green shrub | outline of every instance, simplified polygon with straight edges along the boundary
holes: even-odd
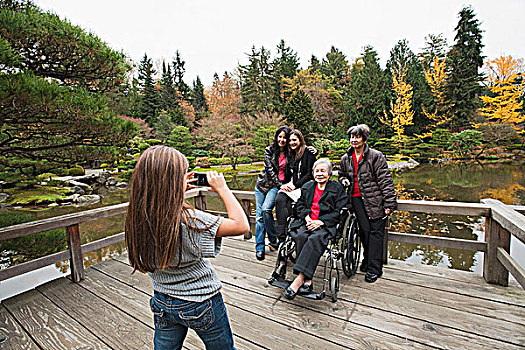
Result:
[[[80,176],[85,175],[85,169],[78,165],[69,169],[68,170],[68,174],[71,176]]]
[[[118,175],[118,179],[124,181],[130,181],[131,178],[133,173],[133,169],[128,169],[130,170],[126,170],[123,174]]]
[[[56,174],[52,173],[44,173],[36,176],[37,180],[42,181],[50,181],[52,178],[57,177],[58,177]]]
[[[193,158],[200,157],[207,157],[208,155],[208,151],[201,149],[195,149],[191,151],[191,156],[195,157]]]

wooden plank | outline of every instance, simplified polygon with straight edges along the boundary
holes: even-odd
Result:
[[[525,287],[525,270],[511,257],[509,253],[499,246],[497,249],[497,258],[513,276],[524,289]]]
[[[111,301],[111,304],[120,309],[153,328],[152,316],[149,306],[149,300],[152,294],[150,278],[146,275],[141,273],[130,274],[132,270],[130,265],[114,260],[98,264],[87,270],[85,279],[80,285],[101,298]],[[193,349],[202,349],[203,343],[194,331],[190,330],[183,346]],[[239,349],[260,349],[261,347],[244,340],[234,334],[234,340]],[[127,262],[127,258],[122,260]]]
[[[412,234],[393,232],[389,232],[389,241],[398,242],[417,244],[427,245],[450,248],[465,250],[479,251],[486,252],[487,243],[478,241],[461,239],[444,237],[430,236]]]
[[[0,349],[21,350],[35,350],[39,349],[35,342],[34,342],[20,325],[15,320],[4,307],[0,305]]]
[[[143,323],[114,307],[103,299],[97,297],[79,285],[65,278],[60,278],[38,287],[37,290],[45,296],[69,315],[113,349],[149,349],[153,341],[153,331]],[[147,304],[143,306],[147,308]]]
[[[57,350],[62,349],[66,350],[75,349],[110,349],[110,347],[97,338],[85,328],[46,298],[35,290],[31,290],[2,302],[5,307],[32,337],[40,348]]]
[[[523,243],[525,243],[525,216],[519,213],[513,209],[499,201],[494,199],[482,199],[481,201],[485,204],[489,205],[491,209],[491,217],[503,227],[504,229],[509,231],[517,238]]]
[[[432,201],[414,200],[398,200],[398,210],[402,211],[417,212],[437,214],[459,215],[474,216],[481,216],[488,217],[490,214],[490,208],[487,204],[475,203],[453,202]]]
[[[64,251],[56,253],[52,254],[36,259],[4,269],[0,269],[0,281],[2,281],[10,278],[16,276],[47,266],[54,263],[70,259],[70,251]]]

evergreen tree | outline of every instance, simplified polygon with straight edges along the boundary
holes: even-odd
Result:
[[[362,56],[353,66],[351,71],[348,90],[346,94],[344,107],[345,115],[345,128],[361,123],[367,124],[376,133],[385,134],[387,131],[380,119],[388,106],[389,91],[388,86],[388,80],[380,66],[377,52],[370,46],[366,46]]]
[[[430,69],[436,57],[440,61],[445,60],[448,49],[448,44],[445,38],[443,38],[443,34],[436,35],[430,34],[425,37],[426,43],[423,51],[419,54],[419,58],[424,70],[427,71]]]
[[[164,110],[160,112],[158,117],[155,123],[154,127],[156,131],[156,137],[162,140],[163,142],[167,140],[171,133],[171,132],[175,126],[175,125],[171,119],[171,117],[168,112]]]
[[[321,70],[321,64],[317,57],[314,55],[312,55],[310,60],[310,64],[308,68],[312,70],[314,72],[320,72]]]
[[[270,52],[263,47],[258,51],[252,46],[252,52],[248,54],[249,62],[246,66],[239,66],[240,76],[241,95],[243,104],[242,109],[243,112],[252,114],[266,111],[268,112],[279,111],[281,107],[280,100],[278,93],[278,85],[279,81],[274,72],[272,63],[270,60]]]
[[[277,47],[277,57],[273,60],[274,73],[277,78],[277,89],[276,93],[280,98],[282,106],[287,101],[290,96],[291,95],[283,93],[282,88],[282,78],[293,78],[296,74],[300,64],[296,53],[290,47],[286,46],[285,41],[281,39],[281,40]]]
[[[189,128],[184,126],[175,126],[172,130],[167,141],[167,145],[176,149],[188,157],[191,153],[192,149],[192,137],[190,133]]]
[[[320,69],[321,73],[330,79],[330,81],[336,88],[341,89],[346,86],[347,82],[347,78],[349,73],[350,67],[347,60],[345,55],[343,53],[333,46],[332,45],[330,52],[326,54],[326,58],[323,59]]]
[[[451,123],[451,127],[456,128],[468,126],[473,119],[480,104],[479,96],[481,89],[479,84],[482,79],[482,75],[479,71],[483,64],[484,57],[481,53],[483,47],[482,40],[482,31],[480,28],[480,23],[475,17],[474,10],[470,7],[464,7],[459,14],[459,22],[455,29],[456,33],[455,39],[455,43],[448,54],[447,63],[450,72],[447,82],[447,95],[451,105],[449,113],[452,117]]]
[[[160,82],[160,96],[161,108],[164,110],[171,110],[179,107],[177,92],[173,80],[173,76],[171,71],[171,67],[169,63],[166,65],[165,61],[163,61],[162,66],[163,71]]]
[[[406,128],[407,134],[412,135],[418,133],[422,133],[426,128],[430,121],[423,111],[423,107],[429,110],[433,107],[433,98],[429,87],[425,79],[423,67],[413,52],[409,47],[407,41],[404,39],[399,41],[391,51],[390,59],[387,63],[387,77],[389,81],[389,86],[393,86],[392,78],[394,74],[399,75],[401,71],[405,71],[406,77],[405,82],[413,88],[413,97],[412,104],[414,113],[413,120],[413,124]]]
[[[0,169],[16,174],[13,169],[29,176],[78,163],[95,159],[112,160],[139,129],[133,123],[116,117],[113,109],[109,107],[108,96],[119,98],[121,94],[120,86],[125,86],[125,79],[131,68],[127,62],[125,55],[110,48],[101,39],[55,14],[43,11],[30,1],[0,1]]]
[[[173,77],[175,86],[177,90],[181,95],[182,99],[189,101],[190,99],[190,87],[185,83],[183,79],[185,72],[185,62],[182,58],[178,50],[177,49],[175,57],[172,63],[173,69]]]
[[[301,131],[307,140],[312,129],[314,119],[313,116],[313,109],[311,100],[303,90],[297,90],[291,97],[284,107],[284,115],[288,124]]]
[[[160,104],[159,97],[155,88],[154,75],[156,72],[153,66],[152,60],[145,54],[139,66],[139,73],[138,78],[142,93],[142,97],[139,110],[138,117],[146,121],[152,127],[156,119]]]
[[[202,117],[208,110],[208,106],[204,92],[204,87],[198,75],[196,79],[193,83],[192,96],[191,102],[198,116]]]

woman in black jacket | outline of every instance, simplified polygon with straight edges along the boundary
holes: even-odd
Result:
[[[314,181],[310,181],[301,188],[301,195],[297,203],[297,209],[298,217],[290,224],[290,234],[296,244],[296,261],[293,269],[294,273],[298,275],[292,283],[284,290],[284,296],[288,299],[293,299],[297,294],[308,293],[312,291],[312,279],[316,268],[322,255],[326,249],[331,236],[335,235],[336,227],[340,219],[340,213],[347,202],[347,196],[343,187],[337,182],[328,180],[332,173],[332,165],[328,159],[323,158],[316,161],[313,167]]]
[[[300,195],[300,189],[304,184],[313,179],[313,165],[316,160],[316,156],[309,147],[307,149],[303,135],[299,130],[295,129],[290,134],[288,147],[292,156],[292,164],[291,169],[292,175],[292,179],[291,183],[283,185],[277,195],[275,204],[277,223],[276,232],[279,243],[284,241],[286,237],[286,230],[287,218],[291,215],[292,207],[292,203],[297,200]]]
[[[256,217],[255,230],[256,252],[256,258],[262,261],[265,257],[265,232],[267,233],[271,248],[276,250],[278,246],[273,215],[273,210],[277,194],[282,185],[290,181],[291,175],[290,166],[291,161],[287,147],[291,130],[288,126],[283,126],[276,131],[272,145],[265,148],[264,161],[264,167],[258,177],[255,189]]]

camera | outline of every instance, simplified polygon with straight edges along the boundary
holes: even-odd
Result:
[[[194,173],[194,177],[198,180],[195,181],[195,185],[198,186],[203,186],[207,187],[211,186],[209,185],[206,173],[196,173],[198,172]]]

